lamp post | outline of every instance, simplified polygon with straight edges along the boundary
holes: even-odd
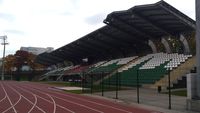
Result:
[[[6,35],[4,36],[0,36],[0,39],[4,40],[3,41],[1,44],[4,46],[3,51],[2,65],[2,73],[1,80],[4,80],[4,66],[5,52],[5,45],[9,44],[6,42],[7,36]]]

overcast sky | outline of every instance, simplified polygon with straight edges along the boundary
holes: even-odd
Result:
[[[99,28],[104,25],[103,21],[106,17],[106,15],[114,11],[122,10],[126,10],[136,5],[148,4],[157,2],[160,0],[0,0],[0,36],[7,35],[8,39],[9,45],[6,46],[6,54],[14,54],[16,50],[19,50],[21,46],[30,47],[53,47],[56,49],[73,41]],[[164,0],[179,10],[193,19],[195,19],[195,0]],[[3,50],[3,46],[1,44],[0,49],[0,57],[2,57]]]

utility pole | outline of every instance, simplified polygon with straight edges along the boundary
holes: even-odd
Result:
[[[3,48],[3,52],[2,65],[2,73],[1,80],[4,80],[4,73],[5,69],[3,68],[5,68],[4,64],[5,60],[4,62],[5,58],[5,46],[9,43],[6,42],[7,38],[6,34],[5,36],[0,36],[0,40],[1,39],[4,41],[1,43],[4,47]]]

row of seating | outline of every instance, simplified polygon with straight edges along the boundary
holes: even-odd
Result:
[[[58,68],[54,70],[48,72],[44,75],[51,76],[59,76],[59,75],[64,73],[65,71],[73,68],[73,66],[67,66],[69,67],[59,68]]]
[[[189,57],[193,57],[190,55],[185,55],[176,53],[172,54],[162,53],[158,53],[154,54],[151,54],[152,58],[151,60],[150,60],[141,67],[139,68],[142,69],[153,69],[157,66],[161,66],[160,65],[165,63],[168,62],[164,67],[165,68],[172,70],[172,69],[177,67],[182,63],[184,63]]]
[[[80,74],[84,71],[82,70],[86,71],[90,66],[91,65],[85,65],[81,66],[81,65],[77,67],[72,69],[72,70],[69,71],[64,74],[67,75],[74,75],[72,74],[76,75],[74,74]]]
[[[176,54],[158,53],[154,54],[149,54],[140,58],[139,58],[134,62],[133,62],[122,69],[117,71],[119,72],[115,74],[106,80],[104,80],[105,83],[109,81],[110,82],[114,82],[109,84],[115,84],[116,76],[119,75],[120,75],[120,83],[123,85],[132,86],[136,85],[136,83],[137,77],[138,77],[140,84],[152,84],[159,80],[165,75],[168,73],[168,69],[172,69],[171,70],[180,65],[180,64],[185,62],[188,58],[193,57],[190,55],[186,55],[180,54],[174,53]],[[167,66],[170,66],[170,68],[167,68]]]
[[[102,73],[107,73],[113,72],[113,71],[118,69],[118,73],[120,74],[121,78],[121,83],[124,84],[134,85],[135,83],[132,81],[136,80],[138,73],[140,76],[140,82],[143,83],[153,83],[158,80],[166,74],[168,69],[172,70],[180,65],[185,62],[188,58],[192,57],[192,55],[186,55],[174,53],[174,54],[161,53],[158,53],[154,54],[149,54],[145,56],[141,57],[136,56],[124,58],[115,59],[108,61],[101,61],[96,63],[92,65],[83,66],[81,65],[69,66],[64,68],[60,68],[49,72],[44,75],[45,76],[59,76],[60,79],[62,76],[75,75],[80,75],[83,71],[87,74],[92,74],[97,75]],[[114,80],[117,75],[116,73],[108,79]],[[101,76],[96,78],[101,79]],[[118,67],[123,67],[124,68],[120,68]]]
[[[134,56],[132,57],[128,57],[120,59],[120,61],[118,61],[117,65],[121,65],[126,64],[132,60],[137,58],[139,56]]]
[[[130,57],[115,59],[111,60],[101,65],[92,71],[92,73],[100,73],[104,72],[107,73],[112,72],[112,71],[117,69],[123,65],[124,65],[136,58],[138,57],[136,56],[132,56],[134,57]]]
[[[45,74],[44,76],[58,76],[57,78],[59,79],[66,76],[71,75],[76,75],[80,74],[79,75],[83,72],[87,73],[89,72],[96,73],[107,72],[111,72],[111,71],[116,69],[120,67],[120,66],[125,64],[138,57],[136,56],[132,56],[134,57],[121,58],[108,61],[101,61],[96,63],[92,65],[88,65],[84,66],[80,65],[71,66],[63,68],[61,68],[51,71],[50,72]]]
[[[118,71],[120,72],[124,72],[122,71],[128,70],[133,67],[151,58],[151,57],[152,56],[148,55],[146,56],[145,56],[141,58],[127,66],[126,66],[122,69]],[[137,58],[136,56],[135,58]]]

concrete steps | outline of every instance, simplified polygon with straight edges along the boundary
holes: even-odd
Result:
[[[171,87],[172,87],[174,82],[177,82],[178,79],[183,78],[181,77],[186,75],[185,74],[189,73],[192,68],[194,68],[194,67],[196,63],[196,56],[192,56],[194,57],[188,59],[185,63],[182,64],[178,67],[170,72]],[[158,88],[156,87],[161,86],[163,88],[167,88],[168,86],[168,75],[164,75],[164,77],[162,78],[153,85],[149,85],[150,88]],[[147,85],[144,86],[147,87]]]

